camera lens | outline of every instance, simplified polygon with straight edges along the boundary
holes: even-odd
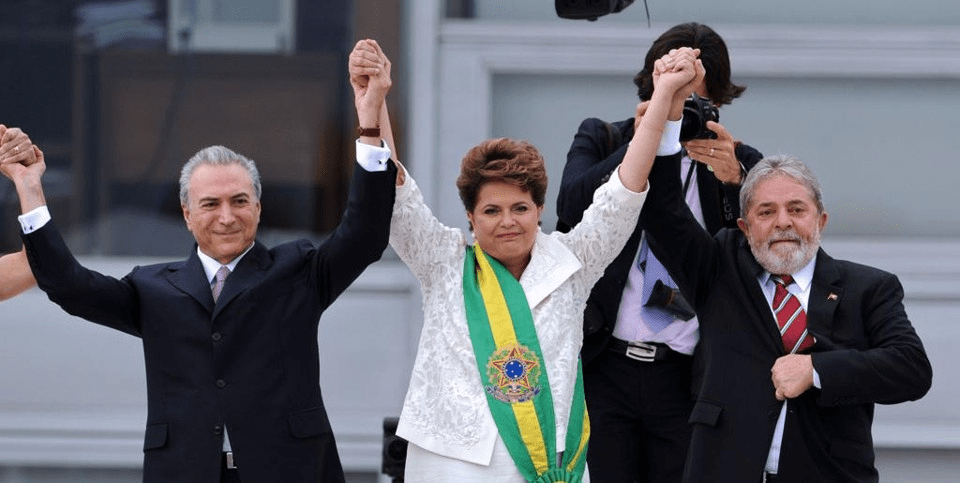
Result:
[[[719,118],[719,110],[707,99],[694,94],[685,101],[681,125],[680,138],[681,143],[693,139],[714,139],[718,136],[706,127],[706,122],[711,121],[718,122]]]

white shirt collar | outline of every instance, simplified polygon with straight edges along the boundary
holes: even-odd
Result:
[[[806,265],[796,272],[790,274],[801,292],[807,292],[812,282],[816,260],[816,253]],[[761,277],[761,281],[773,283],[770,280],[771,273],[764,270],[764,273]]]
[[[212,283],[217,272],[222,265],[221,263],[209,256],[203,253],[198,246],[197,249],[197,253],[205,272],[208,281]],[[246,253],[248,253],[255,243],[253,243],[245,251],[225,265],[232,273],[236,266]]]
[[[816,253],[809,262],[799,270],[790,275],[794,278],[794,283],[786,287],[787,291],[798,297],[804,309],[806,310],[812,284],[813,275],[817,257]],[[757,280],[769,304],[772,301],[775,290],[775,283],[770,277],[771,273],[765,270],[757,276]]]
[[[795,283],[786,287],[787,291],[797,296],[806,311],[808,301],[817,257],[816,253],[809,262],[799,270],[791,274]],[[775,284],[770,277],[770,272],[764,270],[757,279],[763,291],[768,303],[772,301],[775,291]]]

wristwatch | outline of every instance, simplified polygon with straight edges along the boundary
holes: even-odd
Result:
[[[358,133],[360,137],[370,137],[379,138],[381,134],[379,127],[370,128],[366,128],[362,127],[358,127]]]

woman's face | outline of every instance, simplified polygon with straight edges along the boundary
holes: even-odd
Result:
[[[475,239],[485,253],[499,261],[518,278],[529,261],[532,249],[537,236],[540,218],[543,206],[536,206],[530,193],[514,185],[499,181],[489,181],[482,185],[478,193],[477,202],[472,212],[467,212],[467,216],[473,228]]]

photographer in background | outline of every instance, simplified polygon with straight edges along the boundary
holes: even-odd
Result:
[[[585,395],[592,428],[587,461],[595,481],[640,482],[680,482],[691,434],[688,421],[700,383],[704,354],[695,351],[699,338],[697,318],[661,264],[648,250],[639,221],[630,240],[591,291],[584,317],[584,341],[582,351]],[[731,82],[728,51],[722,38],[710,28],[698,23],[684,23],[671,28],[654,41],[646,55],[643,68],[634,79],[641,100],[632,119],[611,123],[594,118],[583,120],[569,150],[558,197],[558,230],[567,230],[579,223],[596,190],[620,163],[652,95],[654,62],[680,46],[699,49],[706,75],[693,90],[696,94],[685,102],[680,138],[683,154],[679,175],[686,201],[697,220],[712,234],[724,227],[735,227],[739,212],[739,188],[748,170],[763,157],[757,150],[735,140],[719,122],[718,107],[730,103],[746,89]],[[676,132],[664,134],[657,156],[677,153]]]

